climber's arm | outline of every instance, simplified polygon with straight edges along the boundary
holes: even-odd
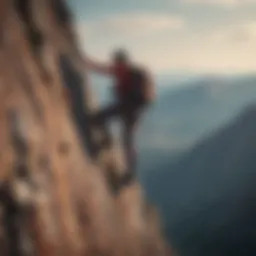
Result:
[[[86,67],[87,68],[95,72],[108,75],[112,75],[114,72],[113,67],[110,65],[96,62],[92,60],[87,57],[85,58],[84,59],[84,63]]]
[[[155,100],[156,96],[156,85],[154,77],[152,73],[153,72],[148,71],[148,78],[147,76],[148,81],[146,82],[148,82],[148,86],[147,95],[149,101],[152,102]]]

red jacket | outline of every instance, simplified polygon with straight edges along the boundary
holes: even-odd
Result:
[[[118,96],[125,97],[125,95],[129,94],[130,90],[131,88],[132,90],[132,85],[130,79],[130,74],[129,70],[125,69],[121,69],[117,70],[114,70],[115,86],[117,88],[115,88],[118,94]]]

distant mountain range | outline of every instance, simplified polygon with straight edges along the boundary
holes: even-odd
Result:
[[[143,125],[138,136],[138,144],[140,148],[141,156],[141,168],[142,172],[153,169],[156,167],[149,168],[148,160],[150,163],[159,162],[159,157],[161,157],[161,161],[169,160],[170,157],[175,157],[180,153],[188,149],[202,137],[207,135],[227,123],[233,118],[245,107],[251,103],[256,102],[256,76],[229,77],[218,77],[210,76],[193,79],[191,83],[187,83],[179,88],[172,89],[165,86],[159,88],[159,97],[154,106],[146,114]],[[158,159],[153,160],[155,154]],[[153,156],[149,160],[148,155]]]
[[[169,148],[174,150],[178,147],[183,148],[192,144],[203,135],[218,127],[233,118],[243,107],[252,102],[256,101],[256,77],[244,77],[240,79],[223,78],[213,77],[202,78],[180,89],[173,90],[166,88],[159,89],[160,96],[155,104],[150,110],[145,119],[140,140],[145,147],[158,145],[161,149],[161,144],[165,147],[169,146]],[[166,139],[169,143],[167,145]]]
[[[256,255],[256,181],[256,104],[246,109],[246,110],[234,120],[214,133],[201,140],[187,152],[176,161],[164,162],[158,166],[155,172],[149,172],[147,177],[144,181],[149,198],[158,205],[165,219],[166,230],[170,239],[180,252],[181,256],[227,256],[231,255],[246,256]]]

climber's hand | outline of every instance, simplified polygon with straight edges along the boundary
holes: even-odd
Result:
[[[86,55],[85,54],[84,60],[84,64],[86,68],[98,73],[109,75],[112,75],[113,73],[113,69],[111,65],[100,63],[96,62],[92,60]]]

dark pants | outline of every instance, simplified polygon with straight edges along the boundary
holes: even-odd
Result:
[[[131,103],[116,103],[109,106],[98,112],[96,116],[96,120],[105,126],[111,118],[120,118],[122,123],[122,141],[124,148],[125,159],[127,168],[125,177],[123,182],[127,182],[131,181],[134,177],[136,172],[137,158],[135,143],[135,134],[139,119],[142,111],[142,107],[138,104]],[[111,143],[111,136],[107,133],[107,141]]]

